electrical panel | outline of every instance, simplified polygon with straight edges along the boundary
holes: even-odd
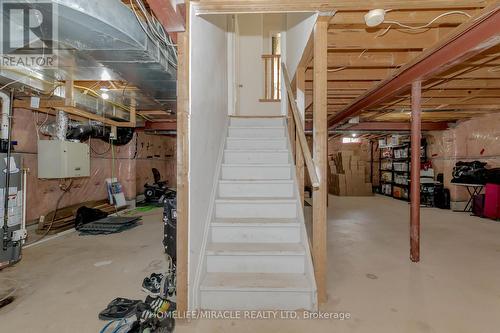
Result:
[[[90,177],[90,155],[89,146],[83,143],[57,140],[38,140],[38,178],[47,179],[56,179],[69,178]]]

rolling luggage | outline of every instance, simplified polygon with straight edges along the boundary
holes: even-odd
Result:
[[[492,219],[500,219],[500,184],[493,184],[487,183],[485,189],[485,195],[484,216]]]
[[[485,194],[479,194],[474,196],[473,205],[472,209],[473,215],[480,217],[484,217],[484,208],[485,198]]]

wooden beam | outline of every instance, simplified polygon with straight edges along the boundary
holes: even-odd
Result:
[[[209,14],[253,13],[278,13],[293,12],[340,11],[344,10],[349,11],[369,10],[374,8],[401,9],[415,10],[416,9],[428,9],[435,8],[439,9],[456,8],[482,8],[487,3],[483,0],[456,0],[452,1],[446,0],[426,0],[414,1],[392,0],[373,0],[369,1],[357,0],[322,1],[292,0],[277,0],[273,1],[263,0],[198,0],[197,2],[196,15]]]
[[[177,124],[177,310],[182,316],[188,309],[188,269],[189,237],[188,233],[189,227],[189,116],[190,112],[189,101],[190,72],[189,63],[189,0],[186,0],[186,31],[178,34],[178,64],[177,75],[178,79]]]
[[[396,21],[411,26],[419,26],[426,25],[437,17],[447,11],[441,9],[437,10],[433,9],[429,10],[417,10],[411,9],[409,10],[394,10],[387,12],[385,18],[389,21]],[[343,11],[336,13],[330,22],[330,28],[346,27],[363,29],[367,27],[363,16],[368,12],[366,11]],[[468,20],[466,15],[456,13],[449,15],[443,16],[431,24],[430,27],[435,27],[440,25],[457,26]],[[472,16],[476,13],[477,9],[464,9],[460,11],[468,14],[468,15]],[[387,28],[390,23],[388,24],[381,24],[382,28]]]
[[[380,81],[376,80],[375,81],[371,80],[367,80],[365,81],[354,81],[350,82],[342,81],[332,81],[328,82],[327,86],[327,90],[343,90],[347,91],[352,90],[366,90],[375,86]],[[306,91],[312,92],[313,88],[312,80],[306,81]],[[500,84],[500,79],[499,82]]]
[[[391,51],[381,50],[364,50],[360,51],[330,50],[328,58],[328,68],[353,67],[384,67],[395,68],[405,64],[417,56],[421,52],[417,51],[410,51],[405,49],[403,50],[395,50]]]
[[[476,80],[478,79],[458,79],[446,81],[432,87],[431,89],[439,90],[442,89],[464,89],[468,90],[469,89],[500,89],[500,79]],[[432,82],[425,82],[425,88],[426,90],[428,85],[432,84]]]
[[[410,122],[363,122],[351,126],[344,129],[351,131],[410,131],[411,127]],[[422,123],[422,131],[434,131],[445,130],[449,127],[447,122],[428,122],[426,123]]]
[[[355,50],[378,49],[385,50],[390,49],[421,50],[430,47],[447,35],[452,32],[455,28],[451,27],[442,27],[438,28],[432,28],[419,34],[409,33],[403,30],[391,29],[383,35],[384,29],[340,29],[330,30],[328,36],[328,47],[332,50],[342,49]]]
[[[319,189],[313,192],[313,235],[312,239],[313,253],[313,258],[318,295],[318,303],[324,303],[327,299],[327,196],[327,142],[328,138],[327,127],[327,62],[328,22],[329,17],[319,17],[314,28],[314,53],[313,110],[313,157],[318,170],[320,184]]]
[[[144,128],[148,130],[168,131],[176,131],[177,129],[177,122],[169,122],[165,121],[159,122],[146,121],[145,124]]]
[[[388,68],[344,68],[328,68],[328,81],[364,81],[369,80],[371,81],[382,80],[386,78],[398,69]],[[313,75],[312,71],[306,71],[306,81],[312,81],[312,77]]]
[[[180,9],[177,5],[173,6],[176,2],[160,0],[146,0],[151,9],[160,22],[168,33],[185,31],[186,21]]]
[[[329,126],[333,126],[349,117],[354,116],[367,109],[382,102],[404,90],[417,79],[422,80],[443,72],[449,68],[470,58],[495,45],[500,42],[498,28],[500,21],[499,2],[484,9],[480,14],[467,23],[459,27],[451,36],[424,52],[418,57],[400,69],[391,77],[383,81],[376,87],[371,89],[329,120]]]

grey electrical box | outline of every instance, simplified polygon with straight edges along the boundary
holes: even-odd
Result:
[[[83,143],[57,140],[38,140],[38,178],[49,179],[74,178],[81,177],[90,177],[90,155],[89,146]]]

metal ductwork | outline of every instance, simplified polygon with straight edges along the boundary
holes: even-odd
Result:
[[[57,53],[59,64],[57,68],[42,68],[38,69],[28,68],[4,69],[0,71],[3,80],[8,82],[14,79],[23,78],[20,83],[37,89],[46,88],[47,82],[71,80],[77,81],[82,80],[125,80],[142,90],[134,93],[138,99],[137,106],[143,109],[155,107],[146,105],[148,101],[139,95],[146,95],[165,109],[175,111],[176,101],[176,79],[175,56],[172,50],[164,47],[149,33],[145,31],[130,8],[118,0],[52,0],[55,9],[54,22],[49,13],[42,13],[44,20],[51,20],[57,28],[52,41]],[[26,0],[18,0],[17,2],[26,4]],[[29,73],[29,79],[22,76]],[[130,93],[123,92],[123,96]]]

